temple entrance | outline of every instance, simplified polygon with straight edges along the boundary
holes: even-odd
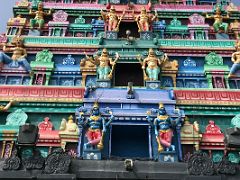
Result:
[[[115,86],[127,86],[128,84],[128,82],[133,82],[133,86],[144,86],[143,73],[143,69],[142,71],[140,63],[117,63],[115,71]]]
[[[148,125],[112,125],[111,144],[111,156],[112,158],[116,157],[133,158],[149,158],[149,142]]]
[[[131,37],[139,38],[140,36],[139,32],[138,31],[138,27],[136,22],[121,22],[119,27],[119,31],[118,36],[120,38],[127,38],[126,31],[126,30],[130,30],[131,32],[130,37],[133,36]]]

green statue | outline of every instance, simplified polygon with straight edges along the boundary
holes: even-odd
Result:
[[[97,76],[99,80],[108,80],[112,79],[113,70],[114,70],[116,63],[120,56],[117,52],[116,55],[114,62],[109,56],[106,48],[104,48],[100,57],[98,56],[95,57],[93,61],[93,58],[89,57],[86,54],[86,59],[88,60],[97,66]]]
[[[44,16],[47,15],[51,15],[52,13],[52,9],[50,9],[48,13],[45,13],[43,9],[43,3],[41,2],[39,3],[38,4],[38,10],[34,12],[33,13],[32,9],[30,9],[29,14],[31,15],[35,15],[35,18],[30,20],[30,27],[32,30],[37,23],[38,25],[38,29],[42,29],[42,26],[43,28],[45,22],[44,20]]]
[[[153,49],[151,47],[149,50],[148,57],[146,57],[142,62],[140,54],[137,58],[142,66],[143,71],[144,75],[144,80],[156,81],[160,80],[159,79],[158,75],[159,77],[160,69],[161,65],[168,59],[167,55],[165,53],[161,59],[157,58]],[[146,66],[147,64],[147,68]]]
[[[206,14],[206,18],[213,19],[215,20],[213,26],[215,32],[221,32],[221,30],[225,30],[224,31],[226,34],[228,30],[228,23],[224,23],[223,20],[224,19],[229,19],[229,15],[227,12],[227,16],[222,16],[221,13],[221,9],[218,5],[216,8],[216,14],[214,15],[208,16],[210,15]]]

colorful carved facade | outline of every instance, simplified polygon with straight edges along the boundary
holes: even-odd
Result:
[[[35,149],[45,158],[52,153],[72,155],[75,159],[71,171],[77,178],[101,178],[105,177],[118,178],[122,171],[136,170],[137,177],[131,177],[126,171],[126,178],[152,178],[165,177],[164,173],[154,176],[164,168],[161,163],[170,162],[174,170],[178,171],[182,179],[188,179],[185,163],[194,152],[206,153],[214,163],[223,162],[227,158],[233,163],[238,163],[240,144],[237,138],[239,134],[240,88],[240,79],[239,6],[228,0],[161,0],[157,1],[137,0],[132,1],[118,0],[79,1],[75,0],[19,0],[13,8],[14,15],[6,23],[7,31],[0,36],[0,154],[2,159],[17,155],[11,152],[15,149],[20,125],[30,122],[40,130]],[[140,168],[133,168],[136,159],[146,161],[153,171],[147,172]],[[110,175],[106,163],[118,163],[124,159],[126,170],[115,164],[117,171]],[[97,177],[91,175],[81,176],[82,171],[103,173]],[[96,167],[94,160],[102,164]],[[85,167],[79,169],[81,162]],[[57,151],[61,147],[64,151]],[[88,163],[82,159],[89,159]]]

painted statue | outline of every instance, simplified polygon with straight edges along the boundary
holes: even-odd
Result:
[[[52,9],[49,10],[48,13],[45,13],[43,9],[43,3],[41,2],[39,3],[38,4],[38,10],[34,12],[33,13],[32,9],[30,9],[29,14],[31,15],[35,15],[35,18],[30,20],[30,28],[33,29],[35,25],[38,25],[38,29],[42,29],[42,26],[43,28],[45,22],[44,20],[44,16],[49,15],[53,14],[52,13]]]
[[[167,151],[175,151],[175,147],[172,143],[173,132],[173,128],[177,126],[180,122],[181,116],[181,114],[179,109],[175,109],[174,112],[178,114],[178,118],[174,119],[168,115],[164,106],[161,102],[159,105],[159,109],[157,110],[154,109],[150,111],[147,111],[147,116],[146,118],[150,124],[152,124],[152,120],[151,115],[152,111],[157,112],[157,116],[154,120],[153,123],[154,131],[158,145],[158,152]]]
[[[221,32],[222,28],[226,34],[228,30],[228,23],[224,23],[223,20],[225,19],[229,19],[229,15],[227,12],[227,16],[222,16],[221,13],[221,9],[218,5],[218,7],[216,7],[216,14],[214,15],[208,16],[210,15],[206,14],[206,18],[213,19],[214,19],[214,22],[213,27],[215,32]]]
[[[139,14],[136,18],[134,15],[133,15],[136,22],[137,22],[138,28],[139,30],[137,31],[141,32],[145,31],[149,31],[150,27],[150,23],[157,19],[158,13],[157,15],[157,11],[155,11],[155,15],[154,16],[150,15],[149,16],[147,12],[146,11],[146,10],[144,6],[141,10],[140,16]]]
[[[108,80],[112,79],[112,74],[115,67],[116,63],[119,58],[119,54],[117,52],[116,55],[115,59],[113,62],[112,58],[109,57],[108,52],[106,48],[104,48],[102,52],[100,57],[98,56],[95,57],[93,61],[93,58],[86,55],[86,60],[88,60],[97,66],[97,75],[99,80]]]
[[[84,113],[83,111],[78,114],[80,114],[78,118],[79,123],[87,125],[87,131],[85,135],[87,138],[88,142],[84,144],[84,147],[87,148],[92,146],[93,147],[98,146],[96,147],[100,150],[103,149],[104,146],[103,145],[104,135],[108,127],[114,118],[112,111],[108,108],[106,110],[109,115],[110,113],[110,117],[108,123],[105,118],[101,116],[101,115],[98,103],[96,102],[95,102],[91,110],[90,116],[85,122],[83,117]]]
[[[124,17],[125,13],[125,10],[120,18],[119,16],[118,18],[118,14],[117,16],[115,8],[114,6],[111,6],[110,11],[111,12],[107,13],[103,12],[103,10],[101,10],[101,15],[105,23],[107,23],[108,29],[106,30],[111,31],[113,31],[118,32],[119,30],[119,26],[123,17]]]
[[[237,76],[235,74],[239,69],[240,71],[240,42],[238,42],[235,47],[236,47],[236,53],[235,51],[232,55],[231,61],[232,59],[233,64],[230,70],[230,72],[228,76],[230,78]]]
[[[59,133],[60,134],[78,135],[79,135],[79,129],[77,125],[73,120],[73,116],[72,115],[68,117],[68,122],[67,120],[63,118],[61,122],[61,124],[59,130],[60,130]]]
[[[159,76],[160,70],[161,65],[168,59],[167,54],[164,54],[164,55],[161,59],[157,58],[153,49],[151,47],[149,50],[148,57],[146,57],[142,62],[141,58],[142,59],[140,55],[137,57],[142,66],[142,67],[144,74],[144,80],[157,81],[159,80]]]
[[[0,105],[0,112],[7,112],[9,108],[17,102],[18,101],[13,100],[10,100],[10,101],[6,106]]]
[[[20,36],[16,36],[12,38],[11,44],[15,46],[16,47],[7,48],[5,43],[3,47],[3,52],[1,52],[0,53],[0,62],[2,62],[6,64],[11,68],[19,68],[21,64],[22,65],[26,68],[27,71],[30,71],[31,69],[31,68],[26,58],[27,56],[27,52],[25,48],[24,47],[23,42],[23,38],[21,38]],[[10,57],[4,53],[5,52],[13,52],[12,57]]]

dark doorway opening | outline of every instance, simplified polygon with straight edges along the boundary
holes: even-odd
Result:
[[[118,36],[120,38],[127,38],[126,31],[126,30],[130,30],[131,32],[130,36],[137,38],[141,37],[140,36],[139,32],[138,31],[138,27],[136,22],[121,22],[119,27],[119,31]]]
[[[128,84],[128,82],[133,82],[133,86],[144,86],[143,75],[143,71],[141,67],[140,63],[117,63],[115,71],[115,86],[127,86]]]
[[[149,138],[148,131],[148,126],[146,125],[113,125],[112,127],[111,142],[111,157],[116,157],[137,158],[149,158],[149,141],[148,136]]]

